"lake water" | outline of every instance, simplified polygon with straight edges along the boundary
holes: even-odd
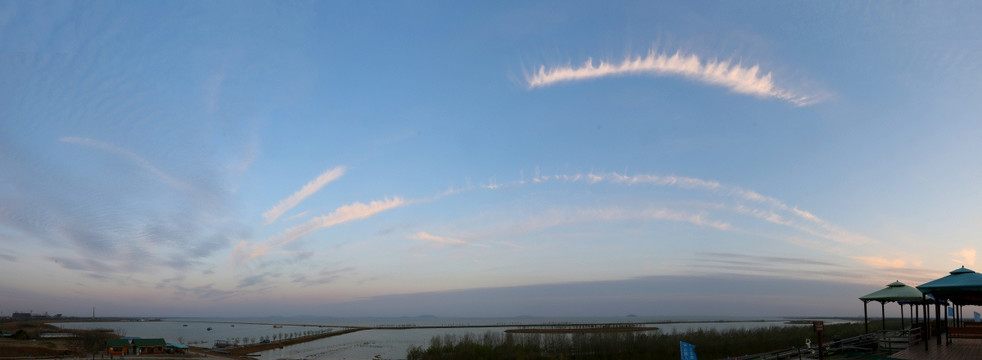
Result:
[[[488,332],[503,333],[508,329],[524,325],[576,323],[635,323],[650,324],[663,332],[683,332],[702,328],[721,330],[778,326],[803,326],[799,325],[789,325],[783,319],[772,319],[764,321],[729,321],[725,322],[701,321],[666,323],[666,319],[635,317],[592,317],[558,318],[523,317],[519,318],[368,318],[210,319],[165,319],[158,321],[56,323],[60,327],[74,329],[90,329],[97,328],[112,329],[126,336],[149,338],[163,338],[168,342],[181,342],[191,345],[210,347],[217,341],[240,342],[257,342],[264,338],[275,339],[306,334],[313,332],[338,330],[348,327],[437,326],[483,326],[487,327],[365,330],[259,353],[262,360],[298,359],[319,360],[348,359],[371,359],[377,355],[385,359],[404,359],[409,346],[427,346],[434,336],[474,334],[479,336]],[[828,324],[846,321],[830,319],[824,321]]]

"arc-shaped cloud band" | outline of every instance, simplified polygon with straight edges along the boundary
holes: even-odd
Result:
[[[571,65],[550,67],[540,66],[537,72],[525,75],[526,81],[530,89],[550,86],[558,83],[578,81],[613,76],[621,76],[637,74],[645,74],[659,76],[678,76],[691,80],[707,84],[725,87],[734,92],[764,98],[774,98],[786,101],[798,106],[809,106],[821,100],[816,97],[798,94],[779,87],[774,83],[772,73],[762,74],[759,65],[749,67],[727,61],[708,60],[704,61],[697,55],[678,52],[671,55],[650,50],[646,56],[629,57],[618,63],[603,60],[596,63],[591,58],[579,67]]]

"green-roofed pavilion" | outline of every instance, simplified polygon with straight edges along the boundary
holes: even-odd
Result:
[[[951,271],[949,275],[926,283],[916,287],[924,293],[932,295],[937,299],[949,300],[956,305],[982,305],[982,275],[964,267]]]
[[[866,331],[868,334],[868,317],[867,304],[871,301],[876,301],[881,303],[881,314],[882,318],[881,323],[885,330],[885,303],[892,302],[897,302],[901,308],[901,327],[904,327],[903,305],[907,304],[911,304],[911,320],[915,318],[913,305],[925,301],[924,294],[916,288],[908,286],[901,282],[896,281],[887,285],[886,288],[879,290],[859,298],[864,304],[864,323],[866,327]]]
[[[937,328],[942,328],[939,302],[947,305],[949,302],[954,305],[955,325],[961,324],[963,318],[962,307],[966,305],[982,305],[982,275],[963,266],[952,271],[946,276],[918,286],[917,289],[923,292],[926,296],[930,296],[936,299],[935,306]],[[940,335],[936,341],[941,344]],[[947,323],[947,311],[944,316]],[[927,348],[927,341],[924,346]]]

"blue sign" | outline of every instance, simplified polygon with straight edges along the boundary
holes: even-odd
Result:
[[[697,356],[694,350],[695,346],[691,344],[684,342],[680,341],[681,360],[697,360]]]
[[[974,319],[976,323],[982,322],[982,318],[980,318],[980,313],[978,312],[974,312]]]
[[[947,307],[947,312],[948,316],[954,316],[954,311],[952,307]]]

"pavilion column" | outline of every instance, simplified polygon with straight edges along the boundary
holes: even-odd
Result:
[[[950,344],[950,338],[947,336],[948,332],[949,322],[948,317],[948,313],[947,308],[948,310],[947,302],[945,303],[944,320],[944,333],[945,331],[946,344]]]
[[[940,304],[936,298],[935,305],[935,319],[937,335],[936,340],[936,344],[940,346],[942,344],[941,333],[942,326],[941,325],[941,311]]]
[[[921,304],[911,304],[911,313],[914,314],[914,319],[916,319],[916,322],[921,322]]]
[[[930,334],[928,319],[929,315],[927,306],[926,295],[923,295],[923,300],[921,304],[925,311],[923,315],[922,330],[922,336],[923,334],[922,340],[924,344],[925,350],[926,352],[929,348],[928,341]]]
[[[903,330],[904,328],[904,304],[901,304],[898,300],[897,304],[900,304],[900,325],[900,330]]]
[[[886,330],[885,323],[885,302],[881,302],[881,330]]]
[[[868,301],[864,300],[863,299],[864,309],[864,319],[865,333],[869,334],[868,321]]]

